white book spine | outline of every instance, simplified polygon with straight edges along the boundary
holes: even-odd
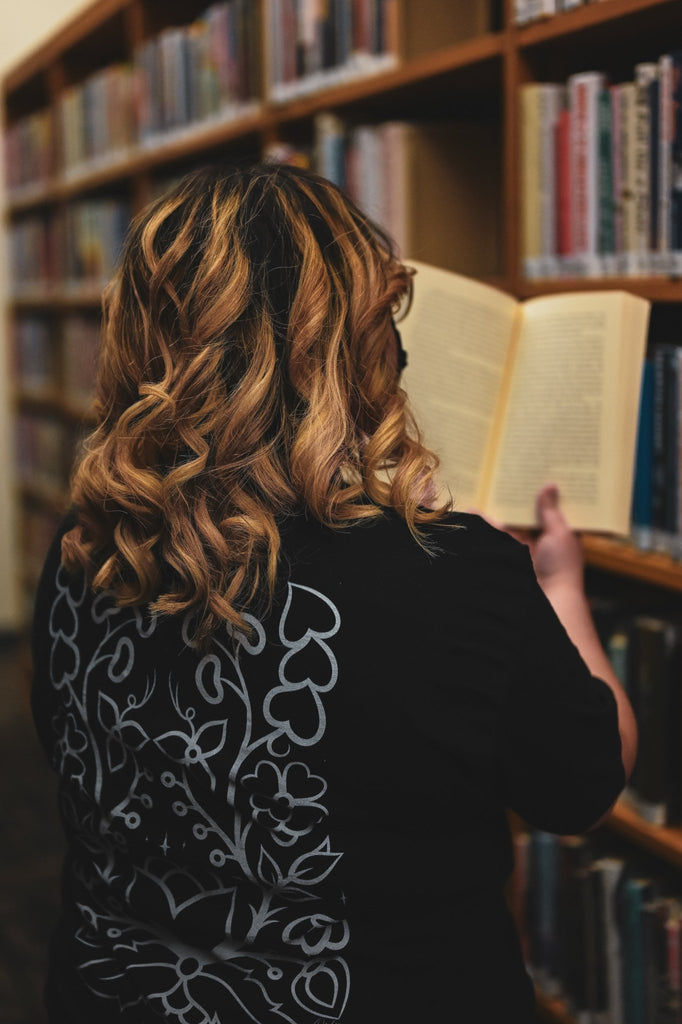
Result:
[[[650,128],[649,87],[658,70],[654,62],[643,62],[635,66],[636,103],[635,108],[635,247],[637,266],[637,271],[642,274],[650,274],[652,267],[650,240],[651,204],[650,157]]]
[[[671,272],[671,232],[672,150],[673,116],[673,59],[671,53],[660,56],[658,64],[659,86],[659,148],[658,169],[659,177],[657,223],[658,268],[661,273]]]

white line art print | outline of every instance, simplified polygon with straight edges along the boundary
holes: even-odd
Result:
[[[342,858],[328,831],[328,785],[319,746],[326,729],[325,699],[338,681],[338,667],[332,644],[342,622],[336,606],[319,591],[289,582],[285,601],[267,636],[264,623],[249,615],[250,636],[217,634],[205,655],[191,648],[191,620],[176,623],[178,658],[160,644],[161,621],[138,609],[117,608],[109,594],[93,595],[59,568],[50,619],[50,669],[54,700],[54,765],[62,777],[61,810],[71,842],[67,870],[82,922],[76,935],[80,976],[92,992],[115,1003],[124,1020],[140,1020],[144,1007],[174,1024],[214,1024],[218,1021],[289,1024],[340,1021],[348,999],[351,975],[342,954],[349,941],[343,894],[333,872]]]

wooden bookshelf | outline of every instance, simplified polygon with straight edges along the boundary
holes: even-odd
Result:
[[[676,592],[682,590],[682,564],[666,554],[641,550],[632,544],[606,537],[594,535],[584,535],[583,541],[586,563],[590,566],[608,571],[617,576],[624,576]]]
[[[272,142],[313,143],[316,116],[330,111],[353,125],[399,120],[464,124],[490,143],[480,149],[448,150],[447,174],[427,180],[424,191],[442,191],[456,181],[460,197],[447,206],[455,213],[434,226],[436,244],[419,252],[420,259],[437,261],[444,244],[469,231],[454,255],[452,268],[481,278],[522,298],[554,292],[612,288],[633,291],[666,311],[665,324],[682,342],[682,279],[654,276],[526,280],[522,274],[519,85],[529,81],[563,81],[572,72],[599,67],[623,80],[638,60],[648,60],[665,51],[680,30],[679,0],[602,0],[521,27],[514,24],[512,0],[389,0],[395,16],[386,45],[394,60],[282,102],[273,101],[267,70],[272,41],[264,30],[268,0],[254,0],[252,7],[258,22],[259,67],[248,102],[234,110],[155,136],[152,142],[131,141],[124,150],[68,168],[55,164],[43,181],[26,180],[10,189],[5,213],[8,229],[33,217],[53,218],[84,198],[117,198],[126,201],[135,213],[166,179],[213,158],[259,157]],[[206,0],[160,5],[151,0],[97,0],[7,74],[2,85],[7,128],[47,109],[55,113],[68,88],[82,86],[93,73],[119,61],[132,61],[135,53],[168,25],[188,25],[210,6]],[[586,564],[612,577],[614,593],[624,579],[658,588],[674,601],[682,588],[682,565],[666,555],[640,551],[632,544],[603,537],[584,536]],[[52,324],[58,364],[62,358],[62,323],[73,312],[97,316],[102,295],[97,287],[69,288],[50,280],[45,286],[9,297],[9,320],[40,315]],[[616,808],[609,826],[632,843],[682,870],[682,831],[647,827],[628,808]],[[83,413],[66,399],[59,372],[53,387],[35,395],[15,381],[13,403],[18,415],[50,416],[67,435],[83,422]],[[28,511],[55,517],[66,507],[66,487],[50,487],[23,477],[17,492],[21,520]],[[568,1024],[571,1020],[560,1002],[539,998],[543,1019]],[[31,578],[40,552],[25,550]]]

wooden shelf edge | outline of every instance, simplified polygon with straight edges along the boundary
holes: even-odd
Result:
[[[585,534],[582,538],[583,548],[587,565],[677,591],[682,591],[682,563],[663,553],[643,551],[628,542],[598,535]]]
[[[19,483],[18,488],[19,496],[22,501],[28,501],[43,506],[48,512],[62,516],[68,510],[69,498],[67,491],[62,491],[56,487],[50,487],[37,484],[32,484],[24,481]]]
[[[73,291],[56,288],[45,288],[21,295],[9,296],[7,303],[8,309],[59,309],[100,308],[102,300],[102,290],[97,288],[79,290]]]
[[[636,276],[628,277],[573,278],[559,278],[534,281],[520,280],[515,287],[513,292],[522,298],[529,298],[562,292],[595,291],[619,290],[642,296],[653,301],[666,302],[682,302],[682,278],[659,275],[651,277]]]

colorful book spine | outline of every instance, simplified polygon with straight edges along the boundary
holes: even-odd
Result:
[[[602,270],[599,246],[599,199],[600,179],[599,156],[600,149],[599,134],[599,110],[600,96],[607,83],[603,73],[594,71],[575,74],[568,78],[568,95],[571,112],[571,147],[572,235],[574,272],[582,276],[598,276]]]

